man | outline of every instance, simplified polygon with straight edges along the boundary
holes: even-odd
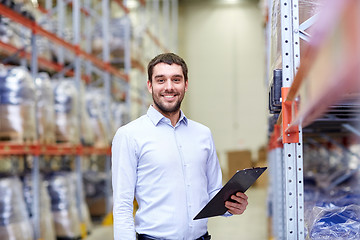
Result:
[[[174,239],[178,240],[211,239],[207,232],[207,219],[192,220],[197,214],[222,187],[222,175],[210,129],[185,117],[184,113],[180,109],[181,103],[188,88],[188,69],[183,59],[172,53],[165,53],[157,56],[151,60],[148,66],[148,79],[147,84],[148,90],[152,95],[153,103],[149,108],[147,114],[118,129],[114,137],[112,145],[112,164],[114,233],[114,240],[135,240],[137,235],[139,240],[146,239]],[[225,204],[230,214],[242,214],[248,204],[246,194],[238,193],[230,198],[234,201],[227,201]],[[133,205],[134,195],[140,208],[136,211],[135,224],[133,217]]]

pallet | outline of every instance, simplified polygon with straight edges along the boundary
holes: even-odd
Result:
[[[27,133],[27,134],[14,131],[2,131],[4,132],[0,132],[0,142],[14,143],[19,144],[32,144],[36,142],[36,137],[35,135],[31,133]]]

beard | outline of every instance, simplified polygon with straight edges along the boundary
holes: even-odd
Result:
[[[168,114],[175,113],[180,110],[182,99],[183,101],[184,96],[183,96],[173,104],[169,106],[168,106],[161,101],[153,93],[152,95],[154,104],[155,104],[158,109],[164,113]]]

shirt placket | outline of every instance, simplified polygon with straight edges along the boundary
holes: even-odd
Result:
[[[182,162],[182,166],[183,178],[185,186],[186,192],[185,191],[186,196],[187,216],[188,217],[187,221],[187,222],[189,222],[187,226],[186,237],[187,235],[186,239],[189,239],[193,231],[193,225],[191,221],[188,221],[189,218],[190,220],[191,208],[192,208],[191,203],[191,183],[189,173],[189,164],[184,156],[183,149],[183,143],[179,140],[177,130],[178,132],[178,126],[177,124],[174,128],[174,135],[178,150],[180,158]]]

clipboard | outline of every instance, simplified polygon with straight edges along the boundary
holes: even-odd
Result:
[[[233,176],[221,189],[209,202],[195,217],[194,220],[222,215],[226,213],[227,209],[224,202],[230,200],[230,197],[237,192],[245,192],[260,176],[268,167],[259,167],[255,168],[244,169],[236,172]]]

